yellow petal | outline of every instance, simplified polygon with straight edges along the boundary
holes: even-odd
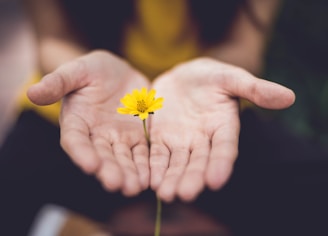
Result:
[[[148,112],[143,112],[145,113],[140,113],[139,116],[140,119],[143,120],[147,119],[148,117]]]
[[[145,99],[147,96],[147,92],[148,94],[147,89],[148,88],[142,87],[141,89],[140,96],[141,94],[141,98]]]
[[[120,114],[130,114],[130,109],[124,108],[117,108],[117,112]]]
[[[154,100],[155,94],[156,96],[156,91],[153,89],[151,89],[148,94],[146,99],[145,100],[147,104],[147,105],[151,105],[151,104]]]
[[[136,109],[136,102],[134,98],[132,97],[125,97],[120,100],[123,105],[132,109]]]
[[[118,113],[123,114],[138,115],[140,119],[144,120],[144,119],[148,118],[149,112],[154,112],[154,111],[159,109],[163,106],[162,104],[164,99],[162,98],[155,99],[156,92],[155,88],[148,91],[146,87],[142,87],[140,90],[136,89],[133,90],[131,94],[127,94],[120,100],[121,102],[124,106],[123,108],[118,108],[117,111]]]
[[[137,101],[141,99],[142,97],[140,91],[136,89],[134,89],[131,95],[133,97],[135,97],[133,98]]]
[[[163,98],[160,98],[156,99],[148,109],[149,112],[152,112],[157,110],[163,107],[163,103],[164,99]]]
[[[130,108],[129,114],[132,115],[138,115],[141,113],[137,110],[131,110]]]

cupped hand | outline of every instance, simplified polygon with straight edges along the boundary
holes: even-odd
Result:
[[[164,106],[152,117],[150,129],[151,139],[150,161],[151,175],[151,186],[162,200],[171,201],[177,196],[186,201],[194,200],[206,185],[213,190],[218,190],[226,183],[232,171],[234,163],[238,154],[238,143],[240,128],[238,98],[245,98],[263,108],[280,109],[290,106],[294,101],[295,97],[292,91],[280,85],[257,78],[242,69],[207,58],[201,58],[179,65],[156,79],[153,86],[157,91],[158,96],[164,97]]]
[[[117,57],[105,51],[96,51],[61,66],[54,72],[45,76],[41,82],[31,87],[28,91],[28,96],[33,103],[40,105],[45,105],[53,103],[63,98],[60,120],[61,136],[61,145],[75,163],[88,173],[95,174],[105,188],[111,191],[121,190],[127,196],[135,195],[149,186],[149,151],[143,131],[142,124],[138,118],[117,114],[116,110],[120,105],[120,99],[134,88],[149,87],[148,82],[145,77],[136,71],[125,62]]]

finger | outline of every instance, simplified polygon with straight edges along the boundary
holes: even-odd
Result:
[[[132,150],[133,160],[137,169],[138,174],[141,187],[144,190],[148,188],[149,186],[150,177],[149,158],[149,149],[147,145],[148,144],[140,144],[135,146]]]
[[[114,155],[116,159],[120,166],[124,176],[123,186],[122,189],[122,193],[127,196],[133,196],[137,194],[142,190],[139,178],[137,169],[132,159],[132,153],[131,149],[127,144],[121,143],[114,143],[112,146]]]
[[[233,166],[238,154],[238,138],[240,127],[239,120],[234,120],[230,119],[229,124],[218,129],[214,134],[212,138],[210,154],[209,161],[207,165],[205,179],[206,183],[210,189],[215,190],[222,188],[227,181],[231,174]]]
[[[97,153],[101,160],[101,165],[98,171],[97,172],[97,177],[100,181],[106,190],[111,191],[116,191],[121,189],[123,185],[123,173],[120,166],[114,156],[113,151],[111,145],[108,141],[104,139],[99,137],[95,137],[94,139],[93,137],[93,144],[95,148],[97,151]]]
[[[217,76],[221,78],[217,80],[224,85],[220,84],[229,94],[231,96],[235,96],[244,98],[252,102],[261,107],[271,109],[281,109],[286,108],[293,104],[295,100],[295,95],[293,91],[281,85],[265,80],[254,77],[254,76],[242,69],[234,70],[233,69],[233,73],[226,75],[222,80],[222,73]]]
[[[203,189],[205,185],[205,170],[208,162],[210,150],[210,144],[208,140],[198,141],[198,145],[194,147],[191,153],[190,157],[190,161],[187,167],[184,172],[177,190],[178,196],[184,201],[190,201],[194,200],[197,196]]]
[[[156,190],[162,181],[166,171],[169,165],[170,152],[166,145],[154,142],[151,146],[150,151],[150,164],[151,178],[150,183],[152,190]]]
[[[47,75],[38,83],[30,87],[27,92],[27,95],[32,102],[38,105],[48,105],[57,102],[67,94],[73,91],[81,88],[87,85],[87,74],[86,63],[81,59],[64,64],[52,73]]]
[[[91,174],[96,172],[100,165],[101,161],[98,156],[89,137],[89,130],[87,124],[83,120],[76,116],[72,115],[68,115],[61,119],[60,123],[61,129],[61,137],[60,139],[61,145],[73,161],[75,163],[87,173]]]
[[[169,165],[162,182],[159,187],[157,191],[157,195],[162,199],[167,202],[169,202],[173,200],[176,194],[176,190],[182,176],[187,165],[189,161],[190,155],[190,150],[185,148],[176,148],[178,149],[173,149],[171,155]]]

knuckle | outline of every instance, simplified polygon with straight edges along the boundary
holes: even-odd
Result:
[[[83,79],[87,78],[88,68],[87,62],[85,60],[81,59],[78,59],[72,62],[72,67],[71,74],[69,76],[72,78],[77,77],[75,78]]]

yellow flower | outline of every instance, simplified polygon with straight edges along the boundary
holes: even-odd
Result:
[[[117,108],[117,112],[121,114],[131,114],[129,115],[139,116],[140,119],[143,120],[147,119],[149,114],[153,114],[158,109],[162,108],[163,98],[155,98],[156,90],[152,89],[148,92],[146,88],[143,87],[140,91],[136,89],[135,88],[131,94],[127,94],[120,100],[121,102],[125,107],[119,108]]]

